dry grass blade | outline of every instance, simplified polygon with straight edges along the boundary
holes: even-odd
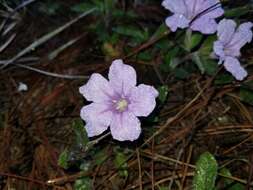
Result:
[[[96,10],[97,9],[93,8],[83,13],[74,19],[70,21],[62,26],[51,32],[43,36],[31,44],[21,51],[2,66],[1,65],[0,69],[4,69],[6,67],[10,64],[11,64],[21,57],[38,47],[54,37],[55,36],[63,31],[82,18],[90,14]]]

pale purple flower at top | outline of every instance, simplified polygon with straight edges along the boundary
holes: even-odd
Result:
[[[222,64],[224,61],[224,66],[226,70],[232,74],[237,80],[242,80],[247,76],[247,72],[240,64],[239,60],[237,59],[240,55],[240,49],[247,43],[251,42],[252,38],[252,33],[251,28],[253,27],[253,23],[249,22],[243,23],[238,28],[234,20],[228,19],[224,19],[219,22],[217,30],[218,40],[214,42],[214,46],[213,47],[215,55],[219,57],[219,64]]]
[[[132,66],[124,64],[122,60],[119,59],[112,62],[109,71],[109,81],[101,75],[97,73],[92,74],[88,82],[79,88],[80,93],[89,101],[92,101],[92,103],[82,108],[80,114],[82,119],[85,120],[86,124],[85,128],[89,137],[93,137],[102,133],[110,126],[111,133],[114,139],[121,141],[130,140],[128,141],[133,141],[137,139],[141,133],[140,122],[137,117],[143,116],[147,116],[152,112],[156,105],[156,101],[155,100],[158,95],[157,90],[152,86],[141,84],[136,87],[136,72]]]
[[[189,27],[194,31],[198,31],[204,34],[210,34],[215,33],[217,28],[217,24],[215,20],[215,18],[222,16],[224,13],[223,9],[221,8],[219,0],[165,0],[162,2],[162,6],[164,7],[173,13],[175,13],[173,15],[166,18],[166,25],[174,32],[179,28],[183,29]]]

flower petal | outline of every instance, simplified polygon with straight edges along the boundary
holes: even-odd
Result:
[[[253,23],[249,22],[248,22],[240,25],[237,30],[234,34],[233,37],[228,45],[229,48],[231,49],[238,50],[236,51],[240,52],[240,49],[247,43],[251,42],[252,38],[252,33],[251,28],[253,27]]]
[[[110,127],[111,133],[114,139],[121,141],[125,141],[127,140],[132,141],[136,140],[139,136],[141,132],[140,123],[139,119],[132,113],[127,111],[124,112],[116,114],[114,114]]]
[[[165,0],[161,3],[163,4],[161,5],[170,11],[174,13],[183,14],[187,13],[186,12],[186,5],[184,1],[185,0]]]
[[[130,103],[128,107],[129,111],[134,113],[135,116],[148,116],[154,109],[156,105],[156,101],[155,100],[158,95],[158,91],[154,88],[151,86],[142,84],[132,89],[129,98],[131,103]]]
[[[235,58],[231,57],[226,57],[224,64],[225,69],[233,75],[236,79],[241,81],[242,80],[248,75],[246,70],[241,66],[239,61]]]
[[[101,102],[109,101],[111,96],[113,96],[113,90],[110,85],[108,81],[101,75],[97,73],[93,73],[95,74],[92,74],[88,82],[84,85],[79,88],[79,92],[89,101],[93,101],[98,103]]]
[[[107,129],[110,124],[112,117],[112,113],[110,110],[108,105],[104,104],[93,103],[83,107],[80,114],[81,118],[86,122],[86,126],[85,126],[88,136],[90,137],[98,135],[102,133]]]
[[[193,21],[190,27],[192,30],[202,32],[200,33],[207,34],[212,34],[216,32],[217,28],[217,24],[215,20],[211,18],[210,18],[207,16],[202,16]]]
[[[122,63],[124,62],[120,59],[117,60],[113,61],[111,67],[110,65],[109,74],[109,82],[115,91],[120,94],[127,95],[127,94],[130,90],[130,89],[136,85],[136,72],[133,67]]]
[[[220,21],[217,28],[217,33],[219,41],[221,41],[224,45],[230,42],[232,39],[235,32],[236,24],[234,20],[228,19],[224,19]]]
[[[224,14],[224,10],[222,8],[219,0],[198,0],[199,2],[198,4],[200,8],[198,10],[200,11],[197,13],[203,15],[201,16],[206,16],[210,18],[216,18],[222,16]]]
[[[184,15],[180,14],[174,14],[174,15],[167,17],[165,21],[166,25],[170,28],[172,32],[174,32],[178,29],[176,28],[181,28],[181,29],[185,28],[189,26],[190,20],[187,19]]]
[[[219,56],[221,60],[224,60],[225,58],[224,46],[222,42],[220,41],[215,41],[213,47],[214,53],[218,56]]]

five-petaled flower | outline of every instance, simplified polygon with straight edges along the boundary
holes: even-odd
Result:
[[[219,0],[165,0],[162,2],[162,6],[163,6],[174,14],[171,16],[167,17],[166,21],[166,25],[174,32],[179,28],[183,29],[189,27],[194,31],[198,31],[204,34],[210,34],[215,33],[217,28],[217,24],[215,20],[215,18],[222,16],[224,12],[220,5]]]
[[[89,101],[92,101],[92,103],[82,108],[80,113],[81,117],[86,123],[85,127],[88,135],[90,137],[98,135],[104,132],[110,126],[111,133],[114,139],[121,141],[129,140],[132,141],[137,139],[141,133],[140,122],[137,117],[142,116],[147,116],[152,112],[156,105],[156,101],[155,100],[158,95],[157,90],[152,86],[141,84],[136,87],[136,72],[133,67],[125,64],[120,59],[114,61],[110,67],[109,72],[109,82],[101,75],[97,73],[92,74],[88,82],[79,88],[80,93]]]
[[[252,33],[251,28],[253,27],[253,23],[249,22],[248,22],[241,24],[237,29],[235,21],[228,19],[224,19],[220,21],[220,22],[217,29],[218,40],[214,42],[214,47],[213,47],[215,55],[219,57],[219,64],[223,63],[224,61],[224,66],[226,70],[232,74],[237,80],[242,80],[247,76],[247,72],[240,64],[240,63],[237,58],[240,56],[240,50],[245,44],[250,42],[252,39]]]

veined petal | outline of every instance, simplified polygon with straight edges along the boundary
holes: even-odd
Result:
[[[247,43],[251,42],[252,38],[252,33],[251,28],[253,27],[253,23],[249,22],[248,22],[240,25],[237,30],[234,34],[233,37],[228,45],[229,48],[232,49],[237,49],[238,52],[246,43]]]
[[[112,113],[108,105],[104,104],[93,103],[83,107],[80,114],[81,118],[86,122],[86,126],[85,126],[88,136],[90,137],[98,135],[102,133],[107,129],[111,122],[112,117]]]
[[[129,98],[131,103],[130,103],[128,107],[129,111],[134,113],[135,116],[148,116],[154,109],[156,105],[156,100],[155,100],[158,95],[158,91],[154,88],[151,86],[142,84],[132,89]]]
[[[213,47],[214,52],[218,57],[219,55],[220,59],[224,59],[225,57],[224,46],[222,42],[220,41],[215,41]]]
[[[207,34],[212,34],[216,32],[217,28],[217,24],[215,20],[206,16],[202,16],[200,17],[193,21],[193,22],[190,27],[192,30],[202,32],[200,33]]]
[[[185,28],[189,26],[190,20],[187,19],[184,15],[180,14],[174,14],[174,15],[167,17],[165,21],[166,25],[170,28],[172,32],[174,32],[178,29],[176,28],[181,28],[181,29]]]
[[[124,62],[120,59],[117,60],[113,61],[111,67],[110,65],[109,74],[109,82],[114,90],[118,93],[121,94],[126,95],[129,93],[130,89],[136,85],[136,72],[133,67],[122,63]]]
[[[89,101],[93,101],[99,103],[97,102],[102,102],[110,100],[110,97],[113,96],[113,92],[114,92],[109,83],[103,76],[97,73],[93,73],[87,83],[79,88],[79,92]]]
[[[228,19],[224,19],[220,21],[218,25],[217,30],[218,39],[225,45],[229,43],[232,39],[235,32],[236,24],[234,20]]]
[[[141,132],[140,123],[139,119],[132,113],[127,111],[124,112],[116,114],[114,114],[113,117],[110,127],[111,133],[114,139],[121,141],[125,141],[127,140],[132,141],[136,140],[139,136]]]
[[[187,11],[187,14],[186,14],[188,18],[194,18],[203,8],[204,10],[203,4],[205,0],[185,0],[186,7]]]
[[[219,0],[199,0],[199,4],[198,2],[200,9],[199,7],[199,12],[197,12],[203,16],[206,16],[210,18],[216,18],[222,16],[224,14],[224,10],[222,8]]]
[[[174,13],[183,14],[187,13],[186,12],[186,5],[184,1],[185,0],[165,0],[161,3],[163,4],[161,5],[170,11]]]
[[[225,69],[233,75],[236,79],[241,81],[242,80],[248,75],[246,70],[241,66],[239,61],[236,58],[232,57],[226,57],[224,64]]]

